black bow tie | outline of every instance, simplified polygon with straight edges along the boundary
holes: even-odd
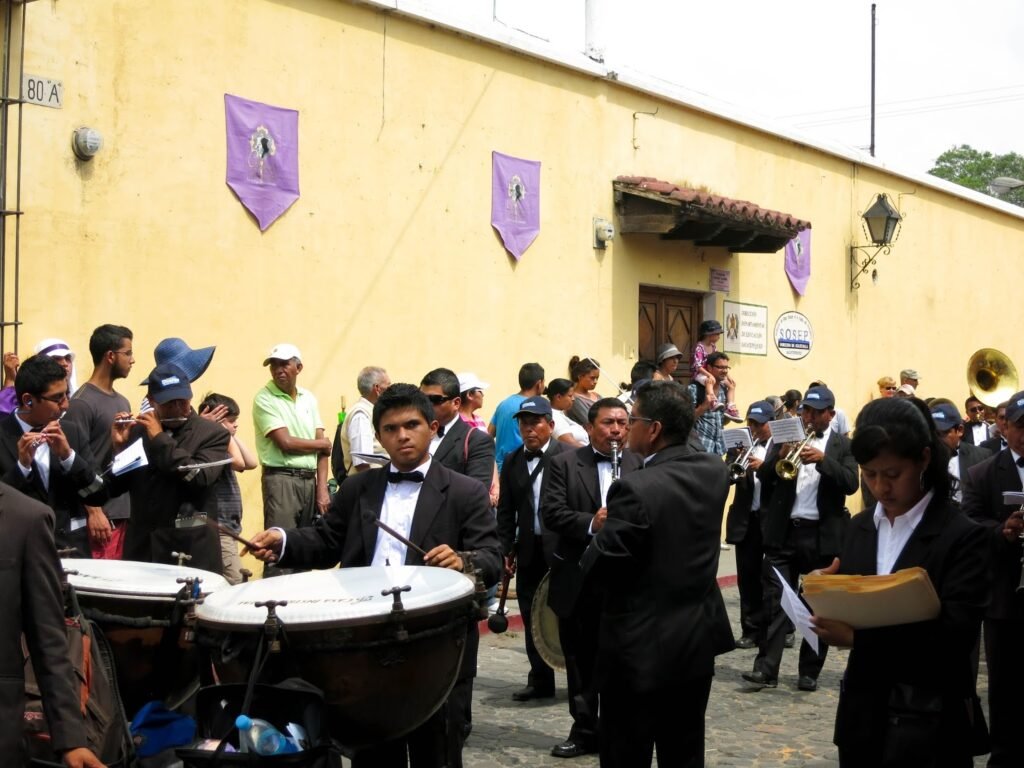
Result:
[[[596,451],[594,453],[594,458],[595,462],[611,462],[611,457]]]
[[[439,426],[437,432],[437,437],[439,438],[443,438],[445,431],[446,427],[444,426]]]
[[[533,461],[531,460],[541,459],[543,456],[543,451],[533,451],[524,449],[524,454],[527,461]]]
[[[419,471],[404,472],[388,471],[388,482],[393,483],[398,483],[404,481],[418,483],[422,483],[424,479],[423,473]]]
[[[1024,456],[1017,458],[1015,464],[1019,467],[1024,467]]]

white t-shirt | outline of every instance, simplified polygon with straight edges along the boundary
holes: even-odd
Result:
[[[552,435],[555,439],[567,434],[577,441],[582,445],[589,445],[589,437],[585,428],[569,418],[561,411],[554,410],[552,414],[554,423]]]

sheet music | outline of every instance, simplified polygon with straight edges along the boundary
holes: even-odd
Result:
[[[752,445],[751,430],[747,427],[727,429],[723,431],[723,439],[727,450],[739,447],[744,450]]]
[[[811,614],[809,610],[800,598],[783,577],[777,568],[773,567],[772,570],[782,586],[782,591],[781,607],[795,627],[817,654],[819,637],[813,632],[810,620]],[[795,418],[790,421],[799,421]]]
[[[148,465],[148,459],[145,453],[141,437],[137,439],[113,458],[110,470],[115,477],[125,473]]]
[[[806,436],[805,428],[801,419],[795,418],[781,419],[768,422],[772,438],[776,444],[796,442],[800,442],[804,440]]]

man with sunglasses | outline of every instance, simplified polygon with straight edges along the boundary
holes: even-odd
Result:
[[[973,395],[967,398],[965,402],[965,416],[963,440],[972,445],[980,445],[990,437],[988,425],[984,418],[985,406]]]
[[[484,431],[470,427],[459,415],[461,403],[459,378],[452,370],[439,367],[426,374],[420,383],[420,388],[431,403],[439,426],[436,434],[431,441],[429,450],[433,459],[449,469],[478,480],[489,490],[491,486],[495,464],[494,440]]]
[[[91,557],[88,533],[88,515],[84,505],[100,506],[107,500],[109,492],[99,477],[87,438],[77,425],[60,421],[68,406],[68,381],[66,372],[59,362],[44,354],[29,357],[21,366],[15,383],[18,408],[0,421],[0,469],[3,481],[51,508],[55,514],[55,541],[58,549],[74,548],[81,557]]]

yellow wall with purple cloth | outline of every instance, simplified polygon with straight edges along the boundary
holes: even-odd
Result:
[[[136,370],[118,389],[137,403],[157,340],[178,335],[194,346],[218,345],[213,363],[194,389],[229,393],[243,405],[240,436],[252,445],[251,398],[268,377],[260,363],[273,343],[292,341],[305,353],[300,384],[314,391],[331,430],[340,394],[355,399],[355,373],[366,364],[385,365],[394,381],[417,381],[431,367],[469,368],[491,384],[483,414],[514,389],[519,364],[539,360],[554,379],[574,353],[598,357],[607,374],[598,391],[627,376],[636,354],[639,284],[707,292],[709,267],[731,270],[732,292],[715,296],[715,315],[721,318],[723,298],[768,306],[769,327],[780,313],[794,308],[812,320],[816,341],[809,357],[787,361],[770,344],[767,357],[733,356],[741,404],[823,377],[851,417],[872,394],[877,377],[910,366],[922,372],[921,393],[963,400],[966,358],[979,346],[995,346],[1023,364],[1019,309],[1007,289],[1018,276],[1024,220],[943,192],[596,78],[341,0],[131,0],[65,0],[27,4],[25,71],[64,81],[64,108],[24,107],[19,352],[46,336],[64,337],[79,354],[79,381],[89,376],[88,333],[104,321],[126,324],[135,331]],[[783,254],[734,254],[644,235],[618,235],[606,252],[592,249],[592,217],[614,218],[611,180],[620,175],[646,175],[750,201],[813,222],[813,272],[806,297],[796,298],[783,271]],[[299,110],[301,198],[263,234],[225,183],[224,93]],[[508,257],[490,224],[491,150],[542,161],[541,233],[518,264]],[[886,192],[906,216],[899,240],[879,264],[880,282],[849,289],[849,244],[864,242],[859,216],[879,192]],[[83,124],[102,132],[106,146],[88,164],[73,159],[70,132]],[[258,472],[243,477],[248,532],[260,526]],[[14,266],[7,271],[8,320]]]

